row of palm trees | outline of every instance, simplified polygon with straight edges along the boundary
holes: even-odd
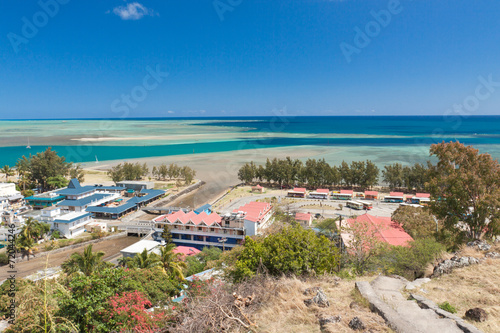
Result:
[[[175,245],[170,243],[160,247],[160,254],[149,253],[145,248],[143,252],[131,258],[122,258],[118,261],[121,266],[133,269],[147,269],[157,267],[161,268],[164,274],[172,275],[181,280],[184,280],[183,269],[187,268],[187,264],[180,259],[180,254],[173,252]],[[82,273],[87,276],[104,268],[113,266],[113,264],[103,261],[104,251],[92,252],[92,244],[85,248],[83,254],[75,252],[70,257],[70,258],[61,265],[62,269],[68,274]]]

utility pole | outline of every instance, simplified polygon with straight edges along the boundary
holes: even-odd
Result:
[[[225,243],[227,240],[227,238],[225,237],[222,238],[217,241],[220,243],[222,243],[223,249],[223,253],[225,250]]]

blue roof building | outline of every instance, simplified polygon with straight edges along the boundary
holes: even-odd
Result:
[[[196,214],[200,214],[204,212],[208,214],[211,214],[212,210],[212,206],[210,204],[207,204],[203,205],[194,210],[194,211]]]

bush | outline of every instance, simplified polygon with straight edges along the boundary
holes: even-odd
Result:
[[[9,263],[9,261],[8,257],[6,253],[2,252],[1,254],[0,252],[0,265],[5,265]]]
[[[206,270],[209,262],[218,260],[221,256],[222,250],[216,247],[204,247],[201,252],[193,256],[188,256],[185,261],[188,266],[185,276],[190,276]]]
[[[439,308],[445,311],[452,313],[457,313],[457,311],[455,307],[450,304],[446,301],[445,302],[438,304]]]
[[[444,251],[445,247],[431,238],[418,239],[409,243],[409,247],[397,246],[386,246],[381,248],[377,254],[371,260],[370,264],[373,270],[382,269],[387,274],[395,274],[403,276],[410,280],[422,277],[428,264],[437,259]]]
[[[179,283],[172,278],[163,273],[160,269],[153,269],[131,270],[120,268],[115,269],[105,269],[96,273],[87,276],[83,275],[77,275],[67,281],[67,286],[71,293],[59,295],[60,303],[60,310],[59,315],[79,324],[80,331],[85,332],[91,330],[102,332],[109,332],[116,328],[115,323],[108,321],[107,312],[110,308],[107,302],[112,296],[126,292],[138,291],[144,294],[154,307],[155,305],[166,303],[170,297],[178,293],[178,287]]]
[[[288,274],[301,275],[311,273],[319,274],[330,273],[337,269],[337,265],[339,261],[338,250],[333,243],[325,237],[316,235],[314,231],[304,229],[300,226],[287,226],[276,234],[272,234],[267,237],[254,240],[247,236],[245,242],[244,248],[237,260],[234,269],[230,274],[235,281],[254,276],[260,269],[264,270],[271,275],[278,276],[284,274]]]
[[[61,238],[59,230],[56,230],[52,232],[51,239],[59,239]]]

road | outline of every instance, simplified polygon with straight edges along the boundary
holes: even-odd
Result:
[[[15,264],[16,278],[19,278],[28,276],[44,269],[47,264],[47,268],[54,268],[61,265],[64,261],[68,259],[72,253],[76,252],[83,253],[84,246],[74,249],[70,249],[49,255],[47,263],[47,257],[45,256],[37,258],[37,257],[32,258],[28,261],[20,262]],[[127,237],[123,237],[106,240],[93,244],[93,251],[103,251],[105,254],[104,258],[106,261],[116,259],[117,254],[126,247],[140,240],[138,237]],[[0,282],[7,278],[11,274],[7,274],[8,266],[4,266],[0,268]]]

